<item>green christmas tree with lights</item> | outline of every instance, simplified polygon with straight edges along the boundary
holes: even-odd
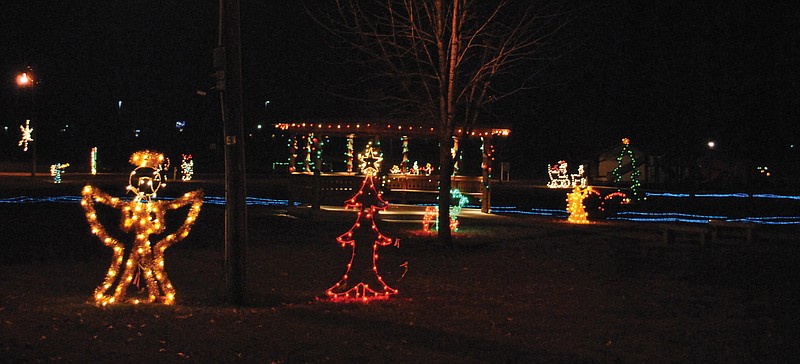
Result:
[[[622,140],[623,147],[617,159],[618,165],[612,172],[614,179],[613,183],[618,186],[617,191],[621,192],[622,187],[621,186],[623,176],[630,170],[630,178],[631,182],[630,189],[630,198],[637,200],[641,199],[639,189],[640,183],[639,179],[640,175],[640,172],[637,167],[636,160],[633,152],[630,148],[630,141],[627,137]],[[623,162],[626,156],[630,161],[630,168],[629,170]]]

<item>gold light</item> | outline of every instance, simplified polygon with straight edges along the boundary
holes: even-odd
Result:
[[[126,202],[120,201],[91,186],[86,186],[83,191],[83,198],[81,202],[92,231],[105,245],[113,249],[112,263],[102,284],[95,289],[94,296],[96,303],[103,306],[117,302],[138,303],[140,299],[125,300],[125,294],[139,267],[143,271],[148,291],[147,303],[151,303],[157,300],[165,304],[173,304],[175,291],[164,270],[164,251],[170,246],[179,242],[187,236],[200,211],[203,201],[203,192],[198,189],[172,201]],[[120,227],[123,232],[135,232],[135,238],[131,252],[121,276],[117,279],[123,260],[124,248],[123,244],[111,236],[97,219],[94,200],[123,211],[123,218]],[[162,233],[165,229],[162,223],[167,210],[173,210],[190,204],[191,206],[183,225],[175,232],[160,240],[151,248],[150,235]],[[113,293],[107,292],[116,283]],[[139,224],[132,223],[138,218]],[[132,210],[130,204],[136,205]]]
[[[588,224],[589,222],[583,201],[588,195],[592,191],[591,187],[582,188],[576,185],[572,192],[567,194],[567,212],[569,213],[568,222],[578,224]]]
[[[125,201],[111,196],[87,184],[83,190],[81,203],[93,234],[113,250],[112,261],[102,284],[97,287],[93,295],[96,304],[104,306],[109,304],[125,302],[135,304],[142,302],[152,303],[158,301],[165,304],[174,304],[175,291],[164,269],[164,251],[170,246],[181,241],[188,235],[200,212],[204,195],[202,190],[193,191],[171,201],[158,201],[143,199],[139,195],[131,201]],[[95,203],[106,205],[121,211],[120,229],[126,233],[133,233],[135,238],[123,271],[121,269],[125,249],[121,242],[109,235],[97,218]],[[151,246],[150,235],[160,234],[165,231],[165,216],[167,211],[178,209],[187,205],[191,205],[183,224],[174,232],[163,238]],[[144,151],[135,153],[129,161],[139,168],[151,168],[160,166],[165,160],[162,154]],[[142,270],[148,293],[146,300],[136,298],[124,299],[138,269]]]

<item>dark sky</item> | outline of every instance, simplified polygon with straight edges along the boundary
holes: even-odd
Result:
[[[800,14],[797,5],[779,5],[762,2],[730,1],[678,1],[644,2],[630,1],[613,5],[599,6],[577,27],[576,34],[585,31],[586,45],[553,67],[568,83],[533,98],[543,118],[553,118],[560,122],[547,122],[543,130],[557,134],[566,125],[585,129],[574,142],[587,144],[590,149],[611,143],[622,135],[629,136],[641,149],[668,152],[693,149],[711,139],[716,140],[721,151],[776,159],[798,140],[800,100],[800,53]],[[561,132],[559,139],[569,139],[569,135]]]
[[[661,154],[698,150],[710,139],[718,141],[719,151],[766,160],[788,158],[791,144],[799,143],[800,77],[800,6],[750,1],[672,1],[644,2],[632,0],[590,5],[564,31],[572,51],[552,61],[538,88],[521,94],[495,108],[503,122],[514,125],[510,149],[520,154],[511,159],[517,165],[532,164],[532,168],[561,159],[586,160],[628,136],[642,150]],[[212,52],[217,36],[217,2],[159,1],[82,1],[4,0],[0,14],[0,73],[5,81],[0,84],[0,127],[9,127],[2,141],[0,161],[25,159],[16,144],[29,100],[12,84],[15,73],[28,64],[34,68],[39,82],[34,99],[43,158],[73,153],[81,155],[93,145],[122,154],[135,147],[170,148],[188,147],[194,138],[205,142],[221,135],[215,96],[197,96],[195,90],[211,88]],[[242,1],[242,31],[246,124],[253,131],[258,123],[300,118],[312,115],[355,116],[361,108],[326,93],[321,83],[343,83],[353,71],[338,63],[322,43],[323,32],[310,20],[298,1]],[[172,126],[177,120],[187,120],[186,133],[176,136]],[[131,129],[143,129],[141,138],[134,140]]]

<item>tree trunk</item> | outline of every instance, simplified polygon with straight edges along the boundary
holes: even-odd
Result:
[[[447,130],[442,130],[440,133],[439,161],[440,165],[439,183],[438,200],[439,213],[438,218],[438,239],[441,244],[445,246],[453,246],[452,236],[450,228],[450,217],[449,213],[450,201],[450,192],[452,169],[452,158],[450,151],[451,133]]]
[[[440,167],[439,178],[438,205],[439,209],[438,220],[438,241],[445,246],[453,246],[452,237],[450,229],[450,218],[449,214],[450,200],[450,191],[452,168],[452,158],[449,147],[452,135],[452,97],[449,91],[451,71],[448,55],[445,45],[445,22],[447,18],[444,13],[443,0],[437,0],[435,4],[436,10],[436,40],[439,63],[438,82],[439,122],[440,126],[439,137],[439,163]]]

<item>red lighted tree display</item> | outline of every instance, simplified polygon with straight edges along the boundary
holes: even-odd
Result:
[[[358,210],[356,221],[349,231],[337,237],[337,241],[345,248],[349,246],[353,251],[345,273],[338,283],[327,289],[326,293],[328,297],[335,301],[367,301],[375,299],[384,299],[399,292],[385,283],[378,270],[378,246],[386,246],[394,244],[392,239],[381,234],[374,221],[375,214],[380,210],[385,210],[389,205],[375,188],[372,173],[367,173],[360,189],[356,195],[346,201],[345,207]],[[372,242],[371,255],[368,250],[369,242]]]

